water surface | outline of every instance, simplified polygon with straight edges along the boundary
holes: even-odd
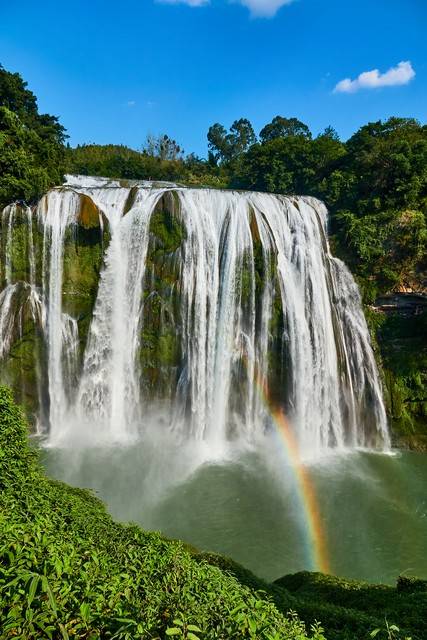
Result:
[[[184,540],[201,549],[219,552],[233,558],[267,580],[273,580],[287,573],[315,569],[307,542],[304,508],[298,497],[295,475],[281,456],[271,448],[256,452],[247,450],[231,452],[222,460],[201,461],[206,452],[186,447],[169,447],[140,442],[129,446],[80,449],[47,449],[42,456],[50,475],[74,485],[94,489],[105,502],[115,518],[139,523],[146,529],[159,530],[167,536]],[[408,452],[390,455],[361,451],[324,456],[320,462],[309,464],[309,470],[316,493],[332,572],[338,575],[375,582],[394,583],[400,573],[427,578],[427,456]]]

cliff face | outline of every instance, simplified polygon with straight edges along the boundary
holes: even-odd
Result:
[[[54,305],[47,311],[40,292],[48,291],[51,298],[53,289],[58,285],[64,332],[67,334],[61,354],[60,374],[67,378],[67,394],[73,394],[78,386],[103,270],[121,268],[118,264],[105,265],[112,236],[109,220],[96,198],[68,187],[55,190],[58,199],[48,207],[59,206],[63,195],[73,200],[73,218],[60,229],[49,228],[45,217],[50,215],[45,197],[36,209],[18,205],[7,207],[1,216],[0,237],[0,314],[1,360],[0,381],[10,386],[30,417],[38,416],[47,425],[51,401],[47,375],[49,356],[46,340],[51,315],[57,312]],[[182,378],[186,327],[194,325],[199,312],[192,302],[183,317],[182,297],[194,295],[185,282],[184,255],[193,240],[188,234],[194,233],[182,217],[177,192],[170,189],[157,200],[149,219],[144,281],[141,293],[142,315],[138,325],[138,366],[141,376],[143,396],[163,401],[179,391]],[[426,328],[426,313],[423,296],[380,300],[377,305],[367,311],[371,332],[376,340],[376,355],[383,372],[386,403],[397,446],[422,447],[427,435],[426,370],[425,336]],[[270,280],[275,283],[270,289],[271,316],[268,321],[268,369],[269,392],[272,401],[280,403],[283,386],[289,383],[283,364],[284,337],[289,330],[284,320],[284,305],[274,252],[267,256],[264,239],[255,210],[248,213],[248,233],[250,248],[239,264],[239,281],[235,288],[238,293],[241,313],[250,317],[253,308],[255,334],[262,319],[266,282]],[[141,196],[136,185],[117,183],[126,192],[120,205],[125,217]],[[61,254],[57,258],[61,273],[50,273],[46,263],[55,264],[53,233],[62,233]],[[231,377],[234,387],[245,386],[247,370],[237,367]],[[219,258],[223,261],[227,251],[225,238],[230,226],[225,224],[219,244]],[[346,313],[346,301],[335,296],[336,313]],[[299,266],[298,249],[294,239],[299,230],[293,229],[295,264]],[[86,187],[96,192],[97,180]],[[240,374],[242,383],[235,376]],[[107,184],[114,189],[115,183]]]
[[[41,223],[37,211],[21,205],[13,205],[3,210],[0,221],[0,336],[1,382],[11,387],[18,402],[22,404],[33,425],[36,415],[45,418],[49,408],[46,373],[48,356],[44,337],[47,320],[43,315],[41,292],[50,276],[47,270],[46,230]],[[184,232],[177,219],[172,215],[173,201],[167,198],[160,201],[151,219],[147,269],[148,274],[143,295],[145,300],[140,356],[147,393],[162,397],[175,380],[181,351],[174,319],[178,310],[176,302],[177,260]],[[70,387],[76,386],[87,341],[106,251],[111,238],[108,221],[89,197],[79,194],[81,215],[66,228],[63,239],[61,301],[65,317],[75,321],[77,342],[69,341],[68,349],[76,353],[64,353],[64,372],[71,380]]]
[[[376,350],[379,363],[382,368],[385,391],[385,398],[395,446],[427,451],[427,301],[425,294],[401,293],[380,297],[374,306],[367,309],[367,315],[370,321],[371,332],[377,343]]]
[[[0,274],[1,282],[0,305],[0,337],[2,341],[0,380],[13,389],[15,397],[24,407],[32,423],[39,410],[46,409],[48,402],[46,380],[46,347],[43,337],[43,327],[46,323],[40,293],[48,275],[45,268],[46,254],[44,249],[46,229],[41,225],[36,210],[20,205],[12,205],[4,210],[1,216],[0,237]],[[65,314],[76,319],[79,329],[79,342],[74,348],[83,351],[96,294],[103,257],[103,246],[109,239],[108,228],[102,229],[102,219],[92,204],[92,211],[88,203],[89,199],[81,196],[81,216],[76,223],[66,229],[64,237],[62,303]]]

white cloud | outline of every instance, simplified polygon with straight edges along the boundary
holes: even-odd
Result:
[[[361,89],[372,89],[382,87],[404,85],[409,83],[412,78],[416,75],[410,61],[402,61],[395,67],[393,67],[384,73],[380,73],[378,69],[373,70],[361,73],[357,78],[353,80],[347,78],[339,82],[335,87],[334,92],[353,93]]]
[[[287,5],[295,0],[238,0],[240,4],[248,8],[253,16],[260,17],[273,17],[281,7]]]
[[[281,7],[294,2],[294,0],[228,0],[231,2],[237,2],[250,10],[252,16],[257,17],[273,17]],[[197,7],[209,5],[212,0],[156,0],[159,2],[166,4],[185,4],[191,7]]]
[[[128,107],[134,107],[136,105],[136,101],[134,100],[130,100],[126,103]]]
[[[209,4],[210,0],[158,0],[161,2],[167,4],[185,4],[191,7],[196,7],[203,6]]]

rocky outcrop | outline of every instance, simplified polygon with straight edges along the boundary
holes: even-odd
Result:
[[[427,451],[427,296],[413,293],[393,293],[378,299],[375,305],[368,309],[368,314],[371,319],[371,331],[377,344],[376,352],[383,375],[386,403],[393,436],[393,442],[396,447],[422,451]]]

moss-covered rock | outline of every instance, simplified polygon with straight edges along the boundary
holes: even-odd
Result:
[[[44,350],[40,301],[31,286],[23,282],[19,282],[9,286],[8,290],[4,292],[1,299],[3,318],[4,322],[2,328],[2,361],[0,369],[0,382],[8,385],[12,388],[15,397],[22,405],[27,415],[34,420],[39,407],[39,399],[42,387],[42,371],[44,367],[40,366],[44,356]],[[5,300],[6,294],[9,300]]]
[[[31,278],[36,278],[37,270],[40,271],[40,261],[37,257],[41,258],[42,234],[37,224],[34,211],[26,207],[14,203],[4,210],[0,218],[0,275],[1,287],[5,286],[7,280],[12,283],[20,281],[30,282]],[[34,273],[30,273],[33,268]]]
[[[151,397],[163,398],[172,396],[179,376],[182,356],[181,351],[182,324],[180,316],[180,283],[181,273],[180,259],[182,246],[186,236],[185,228],[180,215],[179,202],[175,193],[167,191],[159,201],[151,217],[149,230],[150,236],[147,255],[146,274],[144,286],[144,306],[141,341],[140,358],[145,393]]]
[[[99,229],[99,227],[103,225],[103,221],[105,221],[105,216],[89,196],[80,193],[80,208],[77,217],[77,224],[87,230],[90,229]]]
[[[100,274],[103,264],[106,246],[110,239],[108,229],[104,230],[99,227],[85,228],[79,225],[73,225],[67,229],[64,243],[63,266],[63,276],[62,299],[63,311],[77,320],[79,332],[80,352],[82,357],[85,348],[97,294]]]
[[[367,317],[373,338],[378,361],[382,372],[387,410],[395,446],[427,451],[427,346],[425,338],[427,334],[427,308],[419,306],[412,310],[397,304],[389,305],[367,310]]]

